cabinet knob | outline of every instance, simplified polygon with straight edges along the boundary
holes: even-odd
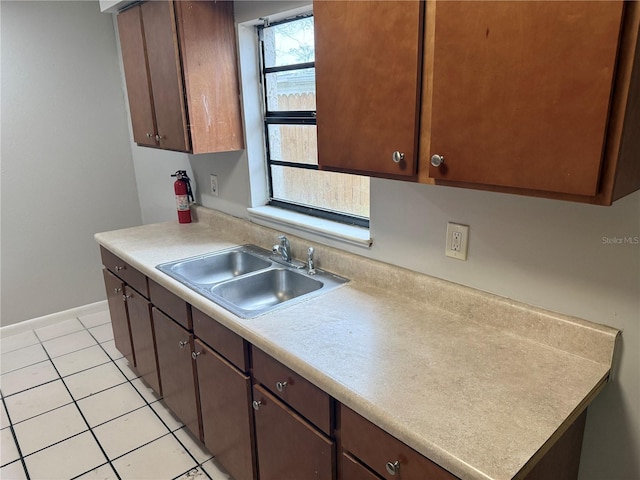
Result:
[[[197,352],[193,351],[191,355],[194,360],[196,360],[198,356],[200,356],[202,352],[201,351]]]
[[[153,136],[153,134],[151,133],[146,133],[146,137],[148,138],[152,138]]]
[[[278,381],[277,383],[276,381],[276,388],[279,392],[283,392],[287,386],[288,384],[288,382],[282,382]]]
[[[128,301],[127,300],[127,299],[132,298],[132,295],[128,294],[123,294],[122,297],[124,302]]]
[[[166,136],[161,136],[163,135],[156,134],[155,137],[156,141],[160,142],[159,141],[166,138]]]
[[[393,162],[396,163],[400,163],[405,157],[404,153],[398,151],[394,151],[392,155]]]
[[[118,287],[116,288],[114,288],[114,293],[116,293],[117,294],[122,292],[122,288]]]
[[[258,401],[254,400],[252,403],[252,406],[255,411],[259,410],[262,405],[262,401]]]
[[[431,162],[430,160],[431,165],[435,167],[439,167],[441,165],[445,162],[445,158],[446,157],[436,154],[431,157]]]
[[[117,266],[116,264],[115,269],[116,272],[126,269],[125,268],[124,266]]]
[[[180,348],[184,348],[189,342],[187,341],[181,340],[183,341],[179,341],[179,344]]]
[[[400,463],[397,459],[395,462],[387,462],[386,465],[386,469],[389,474],[393,476],[394,476],[399,472],[400,468]]]

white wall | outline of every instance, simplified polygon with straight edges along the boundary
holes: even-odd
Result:
[[[632,480],[640,477],[640,244],[606,244],[603,238],[640,237],[640,191],[609,206],[605,207],[387,180],[371,179],[371,233],[374,243],[371,249],[344,247],[353,252],[538,306],[623,329],[622,354],[615,381],[607,386],[589,409],[580,474],[580,480]],[[133,154],[143,216],[145,223],[175,218],[170,172],[187,167],[195,176],[200,190],[199,203],[241,217],[246,217],[245,207],[250,206],[249,169],[246,152],[198,156],[161,152],[133,146]],[[469,257],[466,262],[444,257],[444,242],[447,220],[470,225]],[[300,7],[300,2],[241,2],[236,2],[236,20],[242,22],[292,7]],[[220,198],[213,198],[206,193],[210,173],[219,174]],[[253,127],[247,134],[251,140],[262,133]]]
[[[101,14],[97,2],[47,2],[1,1],[2,108],[1,113],[1,203],[2,326],[102,300],[105,296],[98,248],[93,238],[93,233],[140,224],[141,218],[133,172],[124,101],[111,15]]]

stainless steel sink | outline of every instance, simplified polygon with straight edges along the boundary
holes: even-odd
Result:
[[[230,251],[219,254],[215,254],[193,258],[171,264],[168,268],[170,272],[162,268],[159,268],[166,273],[173,274],[186,280],[201,285],[209,285],[223,281],[231,278],[267,268],[271,266],[272,262],[259,257],[254,254],[242,250],[240,251]]]
[[[226,250],[158,265],[156,268],[235,314],[243,318],[253,318],[276,309],[291,305],[307,298],[325,293],[347,282],[345,278],[317,269],[311,274],[305,270],[282,265],[279,258],[273,256],[271,252],[252,245],[246,245]]]

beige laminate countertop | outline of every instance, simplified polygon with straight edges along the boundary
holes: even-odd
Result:
[[[351,278],[351,282],[326,294],[253,319],[239,318],[157,270],[157,264],[251,242],[269,248],[277,232],[198,207],[199,222],[183,225],[171,222],[96,234],[96,241],[159,283],[311,381],[321,389],[462,479],[509,479],[522,476],[584,409],[605,384],[610,372],[617,330],[517,304],[510,301],[318,245],[320,267]],[[288,236],[300,251],[311,243]],[[380,275],[384,275],[389,288],[380,288]]]

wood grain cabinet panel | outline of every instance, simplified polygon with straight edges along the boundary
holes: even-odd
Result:
[[[193,330],[191,307],[187,302],[149,278],[149,290],[151,302],[158,308],[183,327],[188,330]]]
[[[339,480],[381,480],[381,477],[372,472],[357,460],[347,453],[343,453],[341,456],[340,472]]]
[[[640,59],[639,48],[640,4],[618,0],[606,2],[574,1],[535,2],[451,1],[427,2],[424,76],[422,100],[419,182],[433,183],[610,205],[612,201],[640,188],[640,137],[630,138],[627,132],[640,129],[640,115],[635,107],[640,101]],[[437,167],[430,162],[434,156],[444,157],[444,163]]]
[[[192,307],[193,331],[196,336],[240,370],[245,373],[249,371],[249,345],[247,341],[198,309]]]
[[[254,402],[259,402],[254,412],[258,461],[260,480],[299,480],[303,479],[330,480],[335,479],[335,468],[334,464],[335,446],[333,442],[262,387],[256,384],[253,388]]]
[[[321,169],[361,173],[369,175],[401,178],[412,177],[416,174],[418,147],[424,5],[422,1],[316,1],[314,5],[317,107],[318,160]],[[394,151],[403,154],[403,159],[395,163],[393,159]]]
[[[253,418],[251,411],[251,382],[250,377],[242,373],[216,353],[197,339],[195,343],[196,363],[200,400],[204,443],[207,448],[232,476],[236,480],[253,480],[257,475],[254,455]]]
[[[140,293],[147,298],[149,298],[149,294],[147,281],[147,277],[142,273],[114,254],[103,247],[100,248],[102,263],[105,267],[135,289]]]
[[[182,421],[196,437],[202,439],[200,425],[200,409],[195,372],[192,355],[194,342],[193,336],[178,324],[154,307],[152,313],[154,327],[156,338],[158,365],[164,400],[169,407]]]
[[[118,25],[135,142],[140,145],[193,153],[209,153],[244,149],[244,142],[240,104],[233,2],[199,1],[172,1],[161,0],[140,3],[118,14]]]
[[[150,302],[135,290],[129,287],[125,287],[125,295],[127,308],[131,330],[131,337],[134,348],[136,361],[134,369],[146,382],[158,395],[162,393],[158,372],[154,330],[152,321],[151,310],[152,306]]]
[[[134,352],[126,304],[124,300],[125,283],[108,270],[104,268],[103,273],[105,286],[114,337],[114,342],[116,347],[124,356],[132,367],[136,367],[136,362]]]

